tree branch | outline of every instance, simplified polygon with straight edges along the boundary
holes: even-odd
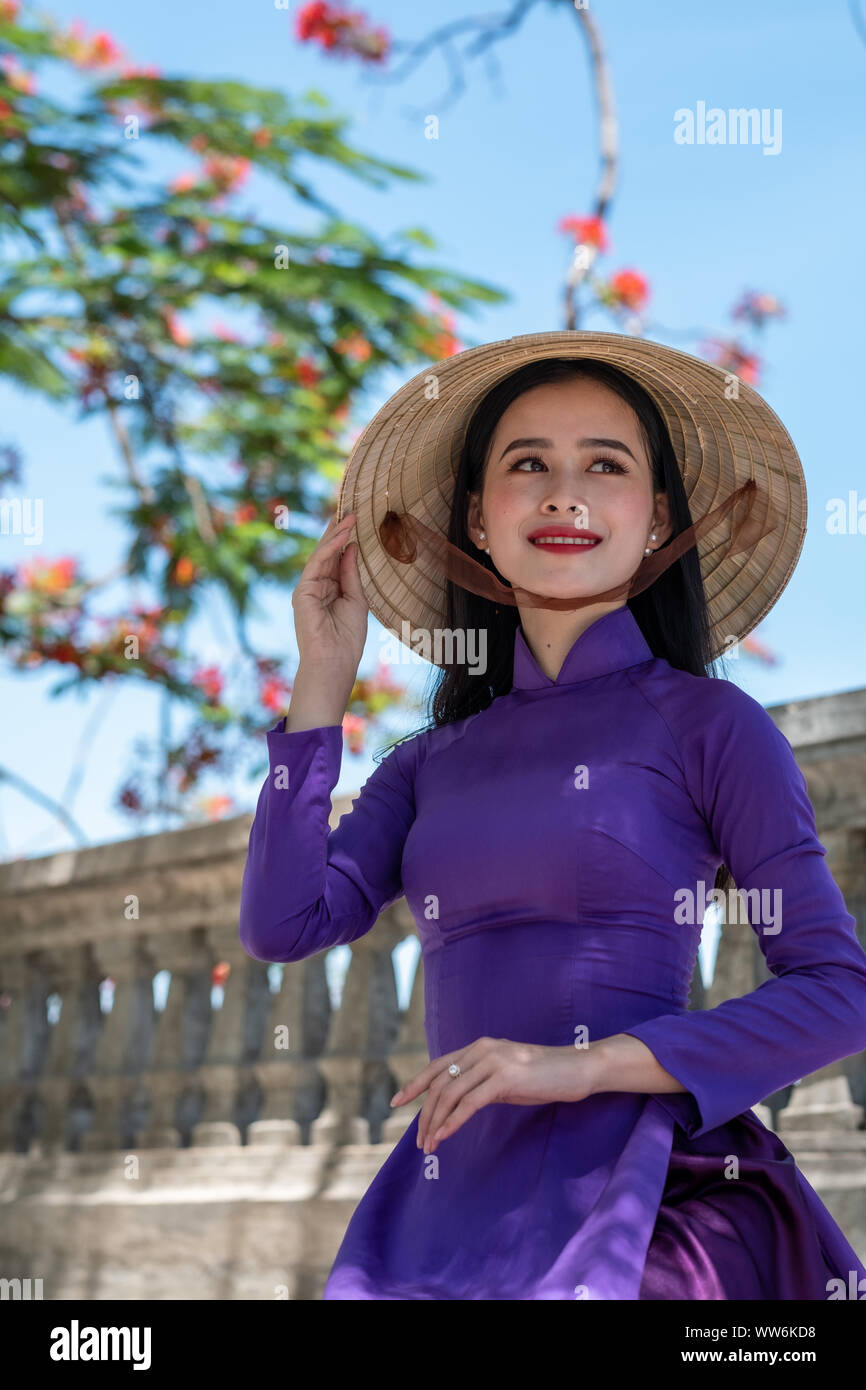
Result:
[[[459,55],[452,42],[465,32],[475,33],[475,41],[467,48],[465,56],[472,57],[490,47],[518,27],[538,0],[517,0],[507,14],[461,18],[444,25],[417,41],[392,41],[391,53],[406,52],[406,59],[402,65],[391,71],[379,71],[371,74],[377,82],[399,82],[436,49],[441,49],[453,71],[451,86],[445,97],[436,102],[437,109],[446,109],[465,88]]]
[[[603,51],[598,30],[587,10],[571,8],[575,18],[580,25],[587,44],[598,115],[598,123],[601,163],[601,172],[592,215],[605,219],[612,201],[618,176],[619,154],[619,137],[613,97],[611,73]],[[596,247],[576,245],[573,261],[567,275],[564,294],[565,328],[572,331],[578,327],[577,290],[588,274],[596,257]]]
[[[25,795],[47,810],[65,826],[79,845],[83,846],[88,844],[87,836],[75,820],[60,804],[14,772],[0,765],[0,783],[5,782],[15,787]]]
[[[374,72],[371,77],[378,82],[400,82],[434,51],[439,49],[452,71],[452,81],[445,97],[436,103],[439,109],[446,109],[465,88],[461,59],[474,57],[488,49],[518,28],[538,0],[517,0],[505,14],[461,18],[439,27],[419,41],[393,41],[391,53],[405,53],[405,60],[389,71]],[[573,0],[562,0],[579,24],[587,47],[598,118],[601,170],[592,214],[605,220],[612,202],[618,178],[619,158],[619,137],[610,68],[604,53],[597,25],[587,9],[575,7]],[[565,326],[569,331],[578,328],[577,291],[585,279],[597,255],[596,247],[577,245],[567,273],[563,295]],[[465,35],[474,36],[461,55],[455,42]]]

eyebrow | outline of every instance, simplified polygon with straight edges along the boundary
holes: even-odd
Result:
[[[578,447],[602,447],[615,448],[626,453],[636,462],[638,461],[630,449],[621,441],[615,439],[600,437],[589,437],[576,441]],[[527,437],[514,440],[507,446],[500,457],[500,461],[512,450],[524,447],[553,447],[553,441],[547,438],[535,437]]]

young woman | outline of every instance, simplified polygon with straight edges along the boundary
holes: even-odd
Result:
[[[292,595],[300,659],[288,715],[267,734],[271,769],[259,796],[243,881],[240,934],[247,952],[266,961],[295,961],[368,932],[383,909],[405,893],[421,937],[429,1065],[398,1092],[394,1104],[423,1103],[354,1212],[324,1290],[325,1299],[823,1299],[842,1296],[866,1270],[783,1144],[750,1108],[822,1066],[866,1048],[866,957],[817,837],[813,810],[791,747],[759,702],[708,669],[721,651],[756,625],[785,587],[802,545],[805,514],[802,468],[784,428],[760,396],[697,358],[624,336],[560,331],[485,345],[452,358],[406,384],[367,427],[348,462],[341,500],[355,509],[328,527]],[[366,782],[348,815],[329,831],[330,794],[340,774],[343,717],[365,643],[368,608],[406,642],[406,630],[484,638],[487,656],[479,675],[460,654],[443,657],[429,727],[395,746]],[[705,906],[734,875],[773,979],[709,1011],[687,1010]],[[768,526],[736,511],[757,489]]]

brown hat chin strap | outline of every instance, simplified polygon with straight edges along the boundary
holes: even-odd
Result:
[[[384,548],[393,559],[404,564],[417,563],[419,559],[443,572],[452,582],[492,602],[567,611],[622,597],[629,599],[648,588],[658,577],[730,513],[730,535],[709,552],[710,557],[720,548],[727,554],[736,554],[749,549],[778,526],[782,516],[771,505],[768,492],[752,478],[725,497],[719,505],[643,560],[629,580],[604,592],[580,598],[554,598],[503,583],[492,571],[447,540],[445,536],[408,513],[387,512],[379,527],[379,537]]]

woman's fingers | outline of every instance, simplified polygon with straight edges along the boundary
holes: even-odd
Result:
[[[352,540],[347,545],[341,559],[341,571],[340,580],[341,586],[349,598],[364,599],[357,561],[358,549],[357,541]]]
[[[445,1071],[433,1082],[419,1114],[417,1140],[419,1147],[427,1148],[432,1141],[434,1135],[447,1121],[456,1107],[466,1094],[474,1089],[486,1074],[479,1061],[462,1069],[459,1077],[452,1077]]]
[[[335,549],[346,544],[346,539],[354,524],[354,514],[351,514],[335,525],[331,535],[326,531],[320,541],[315,553],[331,555]]]
[[[392,1103],[404,1104],[426,1090],[432,1081],[449,1065],[458,1058],[459,1054],[456,1050],[433,1059],[401,1088],[392,1099]]]
[[[325,572],[331,577],[336,578],[333,568],[334,553],[347,544],[347,537],[354,523],[354,514],[350,514],[337,524],[333,517],[307,562],[307,578],[318,577]]]

